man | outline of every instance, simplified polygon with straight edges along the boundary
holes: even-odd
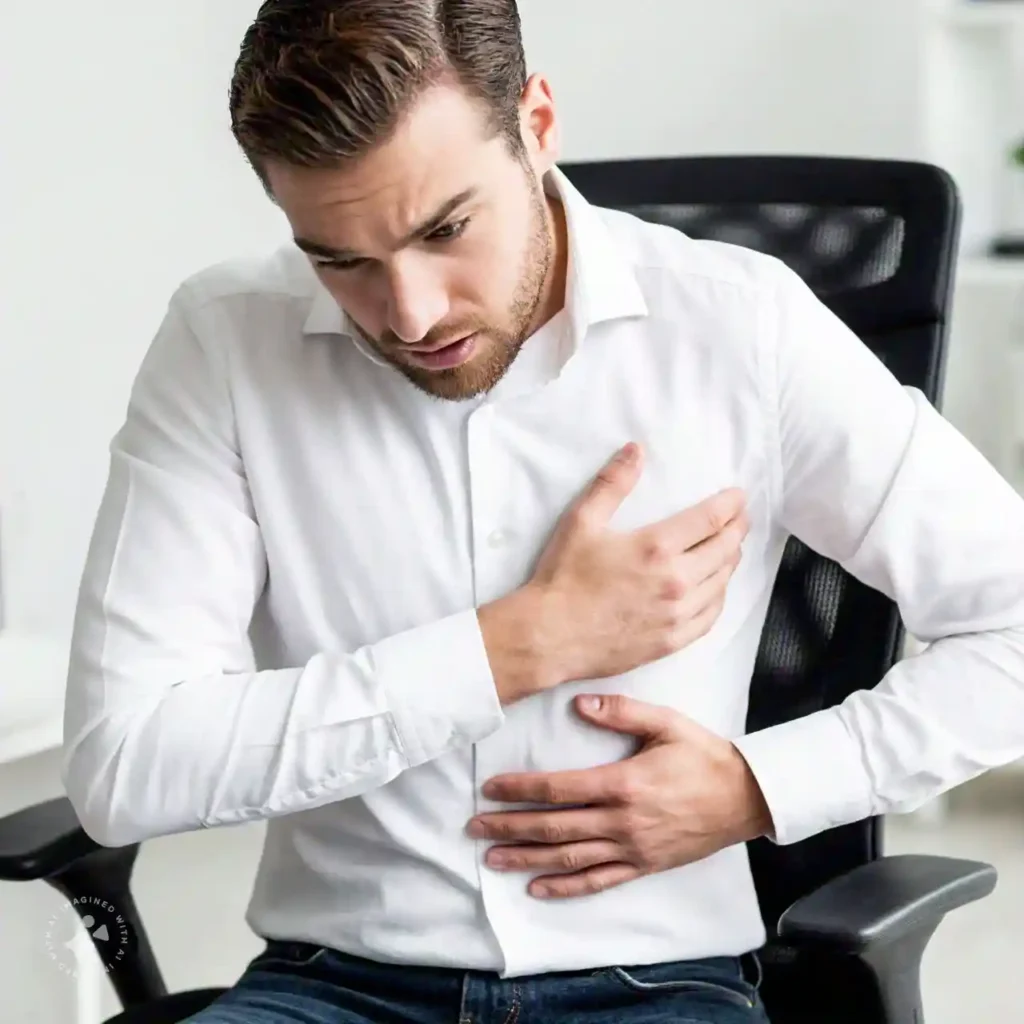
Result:
[[[993,766],[1024,756],[1024,504],[917,392],[905,390],[781,263],[738,248],[701,242],[587,204],[556,169],[559,125],[547,80],[526,74],[514,0],[267,0],[244,42],[230,97],[235,136],[296,238],[272,258],[204,270],[179,289],[137,378],[84,573],[69,682],[64,779],[86,830],[109,846],[182,831],[265,819],[269,825],[248,922],[269,943],[231,992],[193,1019],[204,1024],[563,1021],[581,1024],[764,1024],[753,953],[765,939],[743,843],[761,835],[784,844],[865,816],[910,809]],[[787,536],[795,535],[896,599],[927,652],[898,664],[876,690],[782,727],[744,736],[748,684],[773,581]]]

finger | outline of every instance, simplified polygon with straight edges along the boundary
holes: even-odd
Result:
[[[590,528],[600,528],[606,526],[639,479],[642,470],[643,452],[639,445],[632,442],[626,445],[609,460],[572,506],[570,520],[584,523]]]
[[[680,575],[682,579],[682,587],[673,593],[686,599],[691,610],[704,607],[709,601],[709,596],[714,596],[725,589],[739,563],[742,552],[741,545],[745,530],[741,531],[739,527],[729,526],[725,531],[682,556]]]
[[[497,847],[487,853],[486,862],[492,869],[505,872],[534,872],[575,873],[595,866],[622,861],[624,850],[615,843],[608,841],[589,841],[556,846],[543,845],[519,847]]]
[[[615,830],[614,820],[609,811],[601,809],[583,809],[572,811],[509,811],[477,816],[470,823],[468,831],[471,838],[491,840],[506,844],[537,843],[551,845],[610,838]]]
[[[575,705],[579,714],[587,720],[601,727],[614,731],[647,739],[668,739],[678,734],[679,714],[672,709],[640,701],[621,694],[608,695],[583,695],[576,698]]]
[[[688,597],[688,609],[692,618],[698,618],[712,611],[716,616],[720,613],[734,570],[734,565],[730,564],[721,568],[696,587],[692,589]]]
[[[692,546],[681,556],[686,560],[688,575],[691,571],[698,580],[706,578],[723,566],[734,563],[749,532],[749,519],[744,509],[714,535]]]
[[[581,873],[562,876],[547,876],[534,880],[529,887],[530,895],[540,899],[569,899],[595,894],[632,881],[642,876],[643,872],[638,868],[626,863],[610,863],[595,867]]]
[[[552,806],[567,805],[579,806],[606,802],[618,781],[620,770],[613,764],[588,769],[543,773],[522,773],[495,777],[485,784],[482,791],[485,798],[498,802],[539,804]]]
[[[654,553],[677,554],[687,551],[698,544],[715,536],[744,512],[746,507],[746,494],[738,488],[731,488],[722,491],[661,521],[642,528],[636,533],[642,543]]]
[[[720,617],[724,608],[728,584],[732,576],[733,570],[730,566],[720,570],[688,595],[686,619],[673,635],[673,646],[677,649],[682,649],[708,633]]]

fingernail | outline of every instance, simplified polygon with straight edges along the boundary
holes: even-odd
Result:
[[[635,443],[630,442],[621,449],[618,454],[618,460],[623,463],[628,463],[632,461],[636,454],[637,448]]]
[[[580,698],[580,704],[583,710],[589,713],[599,713],[602,706],[602,702],[600,696],[585,696]]]
[[[468,835],[473,838],[484,838],[486,830],[482,822],[474,820],[470,822],[467,831]]]
[[[551,891],[547,886],[540,884],[532,884],[529,890],[531,895],[536,898],[543,899],[547,898],[551,895]]]

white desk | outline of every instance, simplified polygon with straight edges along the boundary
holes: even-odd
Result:
[[[69,645],[56,638],[43,635],[25,635],[7,631],[0,634],[0,765],[58,748],[62,741],[62,720]]]

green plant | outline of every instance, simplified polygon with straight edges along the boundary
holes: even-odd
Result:
[[[1014,164],[1020,167],[1024,167],[1024,140],[1020,140],[1014,147],[1011,152],[1011,159]]]

